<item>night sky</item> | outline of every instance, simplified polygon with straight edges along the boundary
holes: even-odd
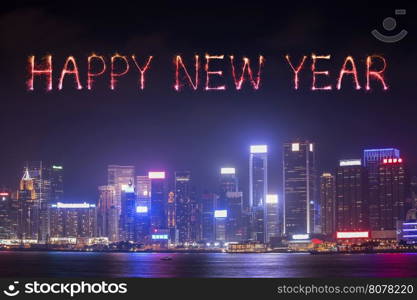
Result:
[[[257,1],[228,5],[223,1],[183,5],[149,4],[122,2],[83,5],[60,1],[55,4],[22,4],[18,6],[2,6],[0,17],[0,92],[1,106],[0,131],[2,142],[0,149],[0,185],[16,189],[25,160],[43,160],[63,163],[65,170],[66,201],[96,201],[97,185],[106,184],[107,164],[131,164],[137,167],[138,175],[145,175],[148,170],[164,169],[171,173],[175,170],[189,169],[193,172],[194,183],[200,190],[215,189],[220,166],[236,166],[243,190],[247,194],[249,144],[266,143],[270,148],[269,169],[270,192],[281,192],[281,150],[283,141],[298,137],[317,142],[318,171],[332,171],[340,158],[360,158],[365,147],[398,147],[411,172],[417,174],[416,36],[416,12],[396,1],[391,5],[355,3],[329,6],[323,2],[313,2],[291,6]],[[242,56],[249,56],[255,69],[258,55],[262,54],[266,60],[262,75],[262,87],[254,92],[247,83],[241,91],[234,90],[229,60],[213,64],[213,69],[223,69],[227,91],[191,91],[187,85],[181,93],[174,91],[174,56],[180,54],[189,66],[194,55],[234,55],[238,62]],[[75,90],[71,80],[66,80],[62,91],[55,90],[57,78],[67,56],[74,55],[79,66],[82,84],[86,85],[86,59],[93,51],[108,58],[117,52],[123,55],[135,54],[142,62],[149,54],[154,56],[144,92],[137,89],[137,73],[133,65],[129,75],[119,80],[117,90],[110,91],[108,75],[98,80],[94,90]],[[331,60],[320,62],[320,69],[330,70],[330,77],[322,82],[335,84],[345,57],[351,55],[355,58],[361,86],[365,86],[365,57],[371,54],[382,54],[387,60],[386,79],[390,89],[383,92],[378,82],[372,82],[373,91],[354,90],[350,77],[344,79],[342,91],[311,91],[311,60],[306,60],[306,66],[300,74],[300,90],[292,89],[292,73],[284,57],[287,53],[297,61],[303,55],[311,56],[312,52],[318,55],[331,54]],[[48,93],[43,89],[44,81],[37,78],[35,91],[29,92],[26,87],[28,55],[39,57],[52,53],[54,61],[54,90]],[[397,18],[396,33],[404,28],[409,31],[408,37],[398,43],[386,44],[375,39],[370,33],[373,28],[387,34],[382,27],[382,20],[389,16]],[[395,8],[408,8],[406,16],[394,16]]]

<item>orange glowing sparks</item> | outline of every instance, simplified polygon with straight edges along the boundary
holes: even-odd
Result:
[[[376,55],[372,55],[367,57],[366,62],[366,67],[367,65],[366,72],[366,90],[370,90],[370,81],[371,77],[372,77],[381,82],[382,85],[384,90],[387,90],[388,88],[387,84],[385,82],[383,72],[384,74],[387,65],[386,60],[382,56]],[[375,70],[371,70],[372,64],[374,63],[373,59],[379,59],[382,61],[383,65],[382,69],[377,71]]]
[[[235,56],[231,55],[230,58],[232,70],[232,76],[235,84],[236,90],[241,90],[242,86],[245,81],[245,73],[247,73],[249,78],[249,80],[254,90],[258,90],[260,86],[261,78],[261,70],[263,66],[264,62],[264,57],[259,55],[258,70],[256,80],[253,77],[252,68],[251,70],[250,62],[249,58],[245,57],[243,59],[243,64],[240,78],[238,80],[237,78],[235,70],[234,57]]]
[[[53,86],[52,83],[53,68],[52,67],[52,55],[46,55],[45,59],[44,57],[45,62],[43,65],[39,66],[35,66],[35,56],[30,56],[28,60],[29,64],[29,76],[30,74],[27,84],[28,89],[32,91],[34,90],[34,80],[35,76],[40,76],[42,75],[46,77],[46,89],[47,91],[51,91]]]
[[[223,75],[223,71],[211,71],[209,68],[209,64],[211,60],[222,60],[224,59],[224,55],[213,56],[211,55],[206,54],[205,56],[206,60],[205,68],[206,74],[206,79],[205,90],[225,90],[226,88],[226,86],[225,85],[219,86],[214,87],[210,86],[210,76],[216,75],[222,77]]]
[[[63,86],[63,82],[66,75],[73,75],[76,84],[76,88],[81,91],[82,87],[80,81],[78,69],[75,59],[73,56],[69,56],[66,61],[62,70],[60,78],[58,84],[58,90],[62,90]],[[68,68],[70,64],[72,64],[72,68]]]
[[[356,90],[360,90],[361,88],[360,84],[359,84],[357,71],[356,66],[354,60],[352,56],[347,56],[345,60],[341,70],[339,76],[337,84],[337,89],[340,90],[341,88],[342,81],[345,74],[351,74],[355,83],[355,88]],[[351,69],[347,69],[347,64],[350,63],[351,67]]]
[[[147,61],[144,67],[140,67],[138,63],[137,62],[136,57],[137,56],[133,55],[131,57],[140,73],[140,81],[139,79],[140,84],[140,88],[142,91],[145,87],[145,74],[148,69],[149,69],[151,61],[153,58],[153,56],[149,56]]]
[[[294,73],[294,89],[297,90],[298,90],[299,84],[299,78],[298,74],[303,67],[304,64],[306,59],[307,59],[307,56],[303,56],[300,62],[297,67],[294,67],[294,66],[291,61],[289,55],[286,55],[285,57],[287,61]]]
[[[114,90],[116,86],[117,80],[116,78],[126,75],[128,73],[130,66],[129,68],[129,63],[127,58],[128,57],[117,54],[116,54],[111,57],[111,65],[110,84],[110,89],[113,90]],[[116,60],[121,60],[124,62],[125,66],[124,70],[122,72],[118,73],[115,72],[115,64]]]
[[[182,85],[180,83],[180,68],[182,69],[185,75],[185,77],[194,90],[197,90],[199,83],[199,72],[200,70],[199,55],[195,55],[194,57],[195,61],[195,77],[194,82],[192,79],[186,67],[183,62],[181,55],[177,55],[175,59],[175,67],[176,65],[175,73],[175,81],[174,90],[179,91]]]
[[[106,70],[106,64],[103,56],[99,56],[95,54],[93,54],[88,57],[88,64],[87,83],[87,89],[90,90],[92,89],[92,85],[94,81],[93,78],[96,77],[100,76],[104,74]],[[94,73],[92,72],[93,64],[93,60],[97,60],[100,61],[102,66],[101,71]]]
[[[312,90],[332,90],[332,87],[333,86],[329,85],[322,87],[317,87],[316,84],[316,80],[317,75],[322,75],[327,76],[329,75],[329,71],[316,71],[316,66],[317,60],[321,59],[325,59],[328,60],[332,57],[329,55],[321,56],[317,56],[314,54],[312,54],[312,65],[311,67],[313,80],[312,81]]]

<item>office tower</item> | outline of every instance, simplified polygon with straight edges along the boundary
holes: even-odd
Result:
[[[379,202],[378,213],[379,218],[378,222],[379,226],[378,230],[395,230],[396,228],[397,221],[404,221],[406,213],[405,203],[406,197],[406,175],[402,158],[391,158],[387,159],[383,159],[379,165],[378,172],[378,176],[379,188],[378,186],[379,197],[378,204]]]
[[[217,208],[214,212],[214,230],[215,240],[216,242],[225,243],[226,241],[226,226],[227,218],[228,214],[226,209],[218,210]]]
[[[231,242],[239,242],[246,239],[246,232],[244,228],[245,224],[244,225],[243,206],[243,193],[236,191],[228,191],[226,194],[227,201],[227,205],[226,234],[226,241]]]
[[[176,204],[175,197],[175,193],[171,191],[171,192],[168,193],[167,210],[167,225],[169,233],[170,241],[171,244],[178,244],[179,240],[179,232],[177,228]]]
[[[29,171],[26,167],[26,169],[20,183],[18,194],[18,208],[17,215],[18,231],[17,238],[22,239],[38,240],[39,234],[39,203],[36,196],[34,184],[34,179],[30,178]]]
[[[49,204],[53,203],[62,202],[63,200],[64,191],[63,182],[63,166],[61,165],[53,164],[52,166],[48,168],[50,181],[50,186],[51,193],[49,201],[50,202]]]
[[[166,210],[166,204],[165,181],[166,176],[164,172],[149,172],[148,176],[151,181],[151,209],[150,218],[151,230],[158,229],[166,229],[167,225]]]
[[[368,191],[368,184],[367,171],[362,165],[360,159],[351,159],[349,160],[341,160],[337,169],[336,180],[336,231],[362,231],[369,230],[368,217],[368,205],[367,201]]]
[[[321,215],[320,213],[321,219],[321,232],[326,235],[332,235],[335,231],[336,202],[335,197],[335,177],[330,173],[323,173],[320,178],[320,197]]]
[[[119,212],[117,206],[115,187],[112,185],[106,185],[104,186],[99,186],[98,189],[99,193],[98,208],[98,217],[97,224],[98,230],[98,236],[104,237],[108,237],[110,242],[116,242],[120,240],[118,235],[119,229]]]
[[[183,171],[179,172],[175,172],[175,193],[176,215],[176,228],[178,229],[179,239],[179,243],[183,244],[193,242],[191,231],[192,231],[191,219],[192,217],[192,210],[191,187],[191,173],[188,171]]]
[[[249,204],[252,215],[253,240],[263,243],[266,243],[266,226],[265,222],[266,214],[266,208],[265,203],[267,192],[267,145],[250,145],[249,172]]]
[[[235,168],[221,168],[220,170],[219,191],[219,195],[220,199],[224,199],[226,203],[227,195],[225,195],[229,192],[237,192],[238,190],[238,181]]]
[[[136,242],[136,213],[137,215],[136,206],[136,195],[134,187],[133,182],[131,182],[126,186],[122,186],[121,203],[120,223],[119,228],[120,240],[128,242]]]
[[[36,222],[38,227],[38,238],[39,242],[45,243],[49,236],[50,232],[49,215],[48,211],[51,200],[51,177],[50,166],[41,161],[32,161],[26,163],[25,169],[27,169],[30,177],[32,179],[35,197],[36,205],[39,211],[36,214],[39,220]]]
[[[363,153],[363,161],[364,167],[368,170],[369,188],[369,224],[371,230],[380,230],[381,226],[380,221],[379,196],[378,185],[378,169],[381,162],[385,159],[396,159],[400,158],[400,150],[393,148],[383,148],[381,149],[365,149]]]
[[[135,183],[135,166],[109,165],[108,168],[108,181],[107,185],[113,185],[115,188],[116,201],[119,212],[121,207],[121,195],[123,186],[128,186],[131,182]]]
[[[0,239],[7,239],[11,238],[12,234],[11,230],[12,228],[12,216],[11,212],[12,210],[11,205],[12,207],[12,201],[10,192],[6,190],[2,189],[1,191],[0,189]]]
[[[270,243],[272,242],[279,237],[280,232],[278,224],[279,213],[278,204],[278,195],[274,194],[268,194],[266,197],[266,232],[267,242]]]
[[[97,214],[96,205],[87,203],[63,203],[59,202],[51,205],[50,210],[51,234],[51,238],[68,238],[70,237],[75,238],[79,237],[90,238],[96,236]]]
[[[215,205],[218,199],[218,195],[211,193],[204,193],[201,197],[202,214],[201,218],[202,222],[202,240],[207,243],[211,243],[215,241],[214,228],[214,219]]]
[[[315,213],[317,205],[316,196],[316,177],[315,154],[315,144],[309,141],[296,141],[284,144],[283,153],[283,172],[284,194],[284,213],[283,217],[284,229],[284,234],[290,235],[297,234],[309,234],[315,232],[315,221],[316,215]]]
[[[136,186],[137,202],[136,213],[137,211],[136,220],[136,230],[137,234],[136,238],[138,242],[145,243],[147,238],[149,235],[150,223],[151,201],[151,179],[147,176],[136,176]]]

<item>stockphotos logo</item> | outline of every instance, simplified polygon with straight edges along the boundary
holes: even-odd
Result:
[[[27,294],[66,294],[73,297],[79,294],[127,294],[127,283],[108,283],[104,281],[97,283],[92,283],[81,281],[79,284],[78,282],[72,283],[45,283],[47,282],[42,283],[37,281],[29,282],[25,283],[23,289],[19,290],[18,287],[19,282],[14,280],[13,284],[8,285],[7,289],[3,290],[4,294],[10,297],[13,297],[17,295],[21,292]]]

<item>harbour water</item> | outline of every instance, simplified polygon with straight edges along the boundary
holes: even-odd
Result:
[[[105,277],[113,278],[118,277],[232,277],[236,278],[267,277],[283,278],[288,277],[322,277],[326,278],[341,277],[417,277],[417,254],[413,253],[313,255],[302,253],[231,254],[223,253],[169,253],[170,259],[162,259],[168,256],[162,253],[111,253],[89,252],[27,252],[1,251],[0,256],[0,271],[1,277]]]

